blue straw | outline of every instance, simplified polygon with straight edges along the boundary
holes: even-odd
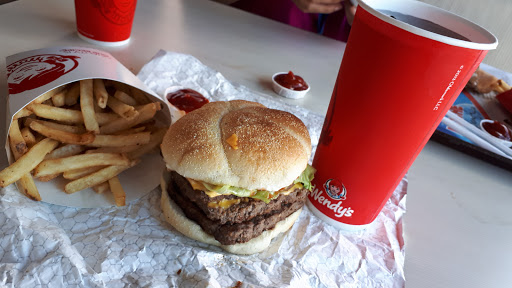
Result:
[[[327,18],[327,14],[318,14],[317,29],[318,34],[323,34],[326,20]]]

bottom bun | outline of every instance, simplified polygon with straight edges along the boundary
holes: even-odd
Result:
[[[293,213],[289,216],[276,224],[273,229],[264,231],[261,235],[250,240],[248,242],[230,245],[223,245],[212,236],[213,235],[208,234],[195,222],[186,217],[182,210],[169,196],[167,190],[167,185],[168,179],[164,176],[167,174],[167,170],[161,180],[162,195],[161,198],[161,207],[166,221],[172,225],[177,230],[186,236],[192,239],[208,244],[214,245],[220,247],[226,251],[235,254],[247,255],[261,252],[267,248],[270,244],[272,239],[280,234],[289,230],[298,218],[302,210],[302,208]]]

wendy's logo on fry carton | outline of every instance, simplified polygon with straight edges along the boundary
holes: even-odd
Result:
[[[131,22],[133,18],[133,11],[137,1],[127,0],[90,0],[95,8],[99,9],[102,15],[110,22],[114,24],[120,25],[124,25]]]
[[[36,55],[24,58],[12,63],[7,66],[7,78],[9,90],[9,94],[16,94],[42,86],[53,81],[75,69],[79,63],[77,59],[81,57],[75,56],[52,54],[43,54],[41,55]]]

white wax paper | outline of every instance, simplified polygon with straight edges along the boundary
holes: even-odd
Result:
[[[78,209],[31,201],[19,193],[13,185],[0,189],[0,287],[233,287],[237,285],[241,287],[404,287],[404,245],[402,219],[405,209],[407,182],[404,178],[376,220],[367,230],[353,233],[342,232],[322,222],[305,208],[291,230],[275,239],[266,252],[249,256],[231,255],[218,248],[187,239],[165,222],[160,209],[160,193],[158,189],[124,207]],[[205,66],[192,56],[161,51],[140,72],[139,77],[161,97],[168,86],[201,87],[208,92],[210,100],[243,99],[257,101],[267,106],[292,112],[304,121],[310,132],[315,148],[324,118],[305,109],[279,102],[277,97],[255,93],[244,87],[230,83],[219,73]]]

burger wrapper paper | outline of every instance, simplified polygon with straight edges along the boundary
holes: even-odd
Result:
[[[72,82],[85,79],[108,79],[123,83],[143,91],[154,101],[160,101],[159,97],[146,87],[142,81],[108,53],[95,49],[80,47],[53,47],[23,52],[7,57],[6,61],[8,90],[9,89],[6,134],[14,115],[20,110],[44,93]],[[114,200],[111,193],[96,193],[91,189],[87,189],[71,194],[65,194],[63,188],[66,182],[61,176],[48,182],[35,181],[43,202],[73,207],[90,208],[110,206],[114,205]],[[159,179],[158,172],[165,166],[158,153],[152,153],[142,157],[141,162],[131,169],[126,170],[118,176],[126,193],[126,202],[137,199],[149,192],[159,185]],[[158,121],[170,125],[170,116],[167,108]],[[9,145],[8,137],[6,137],[5,147],[10,164],[14,162]]]
[[[264,252],[248,256],[232,255],[218,248],[186,238],[165,222],[160,206],[160,190],[156,189],[139,199],[130,202],[126,207],[86,208],[81,209],[31,201],[19,193],[13,185],[1,190],[0,207],[0,286],[33,287],[404,287],[404,245],[402,220],[405,210],[407,182],[404,178],[374,223],[364,231],[349,233],[341,232],[318,219],[305,207],[297,221],[289,231],[278,236]],[[199,90],[212,101],[242,99],[260,102],[268,107],[289,111],[303,120],[310,132],[314,148],[320,134],[323,117],[305,109],[280,102],[277,95],[263,95],[226,80],[220,73],[204,65],[193,56],[161,51],[137,74],[139,78],[163,100],[168,88],[178,86]]]

